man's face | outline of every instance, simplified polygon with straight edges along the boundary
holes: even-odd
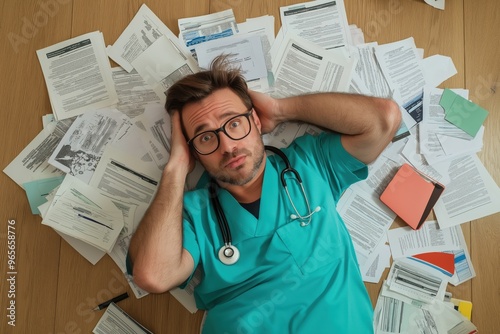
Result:
[[[251,129],[249,135],[240,140],[234,140],[230,138],[222,131],[218,133],[220,143],[216,151],[208,155],[203,155],[193,152],[210,175],[222,185],[245,185],[262,173],[264,165],[264,146],[260,133],[261,126],[259,118],[254,111],[250,117]],[[202,132],[220,128],[227,120],[234,116],[246,113],[247,109],[239,97],[227,87],[216,91],[201,101],[185,105],[182,112],[182,121],[189,139]]]

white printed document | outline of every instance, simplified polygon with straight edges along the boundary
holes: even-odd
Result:
[[[397,102],[410,114],[414,121],[413,123],[404,118],[406,125],[410,128],[417,123],[422,121],[422,101],[423,89],[425,85],[425,80],[422,69],[421,60],[412,37],[400,41],[376,46],[375,53],[383,73],[394,93],[393,98]]]
[[[371,196],[361,191],[354,191],[349,188],[344,192],[337,205],[337,209],[345,224],[351,236],[359,265],[362,272],[366,272],[385,244],[387,231],[394,220],[396,215],[383,204],[375,196]]]
[[[465,240],[461,227],[457,226],[440,230],[436,221],[426,221],[419,230],[414,230],[409,227],[404,227],[393,229],[388,231],[388,238],[392,255],[394,259],[411,256],[423,253],[434,252],[449,252],[455,254],[455,272],[450,281],[451,284],[458,285],[474,277],[475,273]]]
[[[83,241],[97,248],[106,252],[111,251],[124,225],[124,220],[122,212],[115,205],[111,199],[101,194],[99,190],[90,186],[70,175],[66,175],[65,179],[59,188],[49,209],[42,222],[42,224],[49,226],[60,232]]]
[[[128,72],[120,67],[112,68],[112,75],[119,101],[115,106],[116,109],[126,115],[130,118],[134,118],[143,114],[146,106],[149,104],[160,104],[161,100],[152,89],[136,71]]]
[[[437,270],[431,268],[418,262],[403,258],[395,259],[392,265],[387,278],[386,283],[388,287],[387,296],[399,298],[404,301],[414,300],[429,304],[435,301],[443,301],[445,294],[449,278]]]
[[[191,64],[189,65],[195,67],[195,61],[191,56],[185,47],[166,25],[144,4],[143,4],[127,27],[112,46],[108,46],[107,50],[108,56],[128,72],[133,70],[132,62],[151,46],[158,39],[163,37],[169,40],[175,47],[178,53],[187,62]]]
[[[474,154],[454,159],[450,162],[446,173],[450,176],[451,181],[445,185],[446,188],[442,195],[435,205],[434,210],[440,228],[447,228],[500,212],[500,189],[477,156]]]
[[[394,259],[411,256],[422,253],[433,252],[441,252],[461,249],[460,239],[459,234],[462,234],[461,227],[442,230],[438,228],[437,222],[433,221],[426,221],[419,230],[414,230],[409,227],[404,227],[388,230],[388,238],[391,249],[391,252]]]
[[[139,206],[147,207],[152,200],[161,177],[161,170],[158,170],[155,165],[138,159],[133,155],[125,153],[111,145],[104,152],[89,184],[102,191],[127,201],[136,203]],[[135,225],[130,231],[131,234],[135,230]],[[140,217],[136,221],[137,226],[138,225]]]
[[[351,44],[351,40],[350,29],[347,22],[347,18],[343,0],[318,0],[284,7],[280,7],[280,14],[284,32],[286,34],[291,33],[307,40],[327,50],[346,46]]]
[[[423,59],[422,60],[422,67],[425,80],[426,84],[431,87],[437,87],[446,80],[451,77],[457,74],[457,70],[451,58],[446,56],[436,54]]]
[[[391,98],[392,92],[380,68],[375,56],[375,49],[377,42],[358,45],[354,49],[357,53],[359,59],[355,70],[369,91],[369,95],[385,98]]]
[[[61,120],[79,115],[90,109],[97,109],[109,106],[118,102],[117,96],[111,74],[111,67],[105,49],[103,34],[97,31],[82,35],[37,51],[37,55],[41,65],[53,111],[57,119]]]
[[[477,333],[477,329],[471,322],[455,309],[453,303],[435,300],[432,304],[418,305],[421,303],[412,300],[404,301],[391,297],[386,296],[388,288],[386,284],[383,284],[374,312],[374,326],[376,334],[388,334],[392,333],[405,334],[423,333],[436,334],[442,333],[455,334],[472,334]]]
[[[124,334],[154,334],[151,332],[125,312],[114,303],[111,303],[108,307],[95,327],[92,333],[97,334],[113,334],[117,333]]]
[[[75,176],[88,183],[92,175],[107,144],[113,141],[120,131],[125,131],[131,124],[128,117],[112,109],[102,109],[80,115],[73,123],[55,149],[49,159],[49,163],[66,173]]]
[[[169,155],[170,149],[171,125],[170,116],[165,109],[164,105],[158,104],[150,104],[145,107],[145,112],[140,116],[134,119],[136,125],[147,132],[150,136],[156,139],[161,144]]]
[[[272,71],[272,67],[271,56],[270,52],[275,40],[274,23],[274,16],[268,15],[254,18],[248,18],[244,23],[238,23],[239,34],[247,34],[259,36],[261,39],[261,43],[265,57],[266,67],[269,73]]]
[[[317,45],[310,42],[299,37],[287,34],[281,45],[277,55],[273,62],[273,72],[275,79],[275,94],[276,98],[315,92],[348,92],[353,72],[356,65],[356,61],[341,52],[326,51]]]
[[[132,62],[133,66],[141,76],[147,84],[149,84],[160,99],[160,104],[164,105],[166,100],[165,91],[176,82],[186,75],[192,74],[198,71],[198,66],[187,60],[175,47],[167,37],[161,36],[150,46],[136,58]]]
[[[195,46],[195,50],[197,55],[199,65],[201,68],[208,69],[213,60],[218,56],[224,54],[228,55],[228,59],[232,66],[240,69],[243,76],[247,82],[264,78],[267,82],[267,70],[260,36],[254,35],[245,35],[239,34],[237,35],[205,42]]]
[[[183,18],[178,20],[179,32],[179,38],[194,56],[194,46],[207,41],[231,36],[237,33],[238,31],[236,20],[232,9],[228,9],[223,11],[195,17]]]
[[[369,268],[362,274],[362,278],[364,282],[372,283],[376,283],[380,282],[382,276],[386,268],[390,268],[391,254],[389,245],[383,244],[379,249],[378,253],[373,263],[369,266],[364,266]]]
[[[57,146],[63,137],[65,133],[75,119],[68,119],[54,123],[49,123],[46,128],[41,131],[18,155],[3,171],[22,188],[24,183],[40,179],[45,179],[65,174],[61,170],[49,164],[48,161],[53,151]]]

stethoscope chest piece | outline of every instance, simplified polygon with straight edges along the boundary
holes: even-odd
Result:
[[[227,265],[231,265],[237,262],[240,256],[240,253],[238,249],[234,246],[230,244],[225,244],[219,249],[218,254],[219,259],[222,263]]]

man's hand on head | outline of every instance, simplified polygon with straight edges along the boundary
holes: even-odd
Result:
[[[251,98],[255,111],[261,122],[262,128],[261,130],[263,134],[272,132],[277,125],[283,121],[279,104],[279,100],[276,99],[266,94],[250,90],[248,92]]]
[[[194,170],[195,164],[195,158],[191,152],[188,145],[185,137],[182,130],[180,115],[179,111],[174,111],[171,115],[171,149],[169,163],[171,162],[179,168],[186,167],[186,175]]]

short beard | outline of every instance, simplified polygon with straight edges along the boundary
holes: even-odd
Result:
[[[245,178],[233,178],[226,174],[222,171],[218,171],[213,173],[205,168],[211,177],[216,180],[227,184],[237,186],[241,186],[245,185],[254,179],[261,166],[264,161],[264,156],[265,152],[264,145],[261,138],[260,140],[260,145],[257,146],[255,152],[252,152],[246,149],[242,149],[224,157],[221,163],[222,165],[231,158],[238,155],[242,152],[246,153],[248,157],[253,157],[255,153],[256,158],[253,165],[249,175]],[[243,166],[240,167],[243,168]]]

